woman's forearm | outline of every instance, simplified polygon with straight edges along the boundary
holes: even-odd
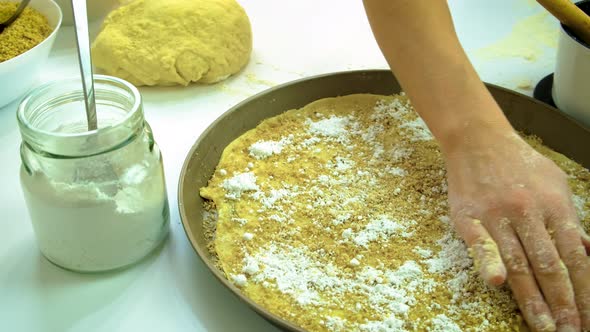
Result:
[[[507,280],[529,326],[534,331],[590,331],[590,304],[588,300],[590,267],[583,240],[587,236],[581,231],[565,173],[550,160],[542,156],[517,136],[470,63],[456,36],[446,0],[363,0],[375,36],[390,66],[418,112],[428,125],[440,144],[446,161],[450,213],[454,227],[472,249],[479,266],[480,275],[491,284],[497,285]],[[547,274],[547,266],[554,266],[551,271]],[[488,251],[482,249],[485,243]]]
[[[376,39],[386,59],[417,111],[428,125],[441,144],[443,150],[448,150],[467,135],[488,130],[499,131],[507,131],[512,130],[508,122],[473,68],[459,42],[454,29],[447,2],[442,0],[425,1],[403,0],[364,0],[366,11]]]

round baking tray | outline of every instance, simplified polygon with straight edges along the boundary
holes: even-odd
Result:
[[[185,232],[195,251],[219,281],[255,311],[277,327],[290,331],[305,331],[293,324],[274,315],[245,296],[231,283],[225,277],[222,271],[217,268],[208,250],[203,230],[203,200],[199,195],[199,188],[206,186],[215,169],[224,148],[245,132],[255,127],[264,119],[278,115],[288,110],[302,107],[309,103],[322,98],[339,96],[357,93],[387,94],[400,93],[401,87],[389,70],[365,70],[333,73],[303,79],[275,87],[260,93],[244,101],[230,109],[208,127],[194,144],[187,156],[179,180],[179,210]],[[529,97],[491,84],[486,85],[515,128],[525,133],[538,135],[546,145],[564,154],[588,168],[590,167],[590,151],[585,144],[590,143],[590,131],[556,109]]]

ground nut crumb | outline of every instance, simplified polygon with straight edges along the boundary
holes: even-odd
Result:
[[[0,63],[11,59],[31,49],[40,43],[51,34],[52,29],[49,25],[46,17],[31,7],[27,7],[15,21],[0,34]],[[5,22],[17,9],[18,3],[14,2],[0,2],[0,22]]]

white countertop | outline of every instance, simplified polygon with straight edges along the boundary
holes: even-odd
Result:
[[[211,122],[234,104],[273,85],[316,74],[353,69],[387,68],[374,41],[360,1],[326,0],[275,1],[241,0],[252,22],[254,38],[254,49],[250,63],[240,74],[216,85],[166,88],[142,88],[146,117],[163,152],[171,211],[171,233],[162,249],[141,263],[121,272],[107,274],[87,275],[72,273],[56,267],[42,257],[37,247],[19,183],[19,151],[20,138],[15,116],[16,103],[0,109],[0,212],[0,331],[276,331],[273,327],[258,316],[216,281],[194,252],[183,231],[177,208],[177,183],[183,161],[192,144]],[[531,88],[519,91],[530,95],[535,84],[544,76],[554,70],[555,46],[542,46],[540,40],[557,38],[557,21],[539,16],[543,9],[532,0],[450,0],[452,11],[460,38],[482,77],[486,81],[513,89],[531,84]],[[43,82],[59,77],[78,75],[73,28],[62,28],[46,68],[40,77]],[[548,30],[551,34],[535,41],[535,36],[514,25],[525,20],[533,31]],[[492,49],[487,52],[477,50],[490,45]],[[501,53],[511,53],[517,56],[501,57]],[[517,55],[529,52],[528,60]],[[501,47],[511,48],[511,52],[503,52]]]

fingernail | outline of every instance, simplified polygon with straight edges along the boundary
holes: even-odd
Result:
[[[567,326],[560,327],[558,331],[561,332],[577,332],[581,330],[574,328],[576,327],[570,326],[569,325]]]
[[[504,282],[506,277],[506,269],[501,258],[498,248],[495,242],[491,239],[487,239],[481,243],[473,245],[474,253],[474,262],[476,267],[480,272],[482,278],[491,285],[498,286]]]
[[[556,331],[556,327],[554,323],[552,318],[549,316],[544,314],[540,314],[536,319],[536,323],[535,326],[537,327],[538,331],[547,332],[551,332]]]
[[[505,269],[503,265],[499,266],[486,266],[481,269],[482,278],[486,281],[491,285],[495,286],[499,286],[504,283],[506,274]]]

